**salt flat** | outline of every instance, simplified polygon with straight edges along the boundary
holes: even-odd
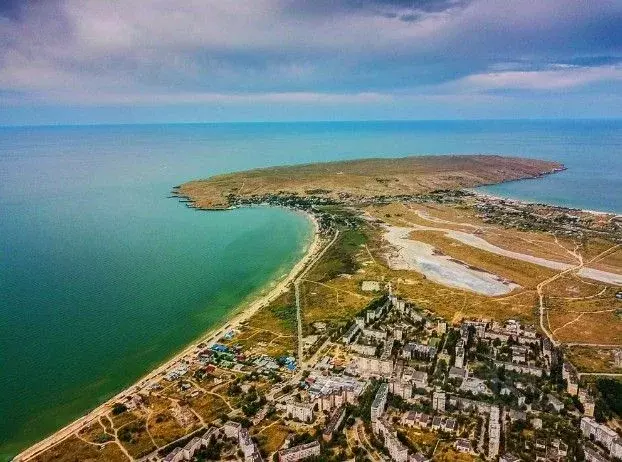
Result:
[[[412,270],[420,272],[433,281],[448,286],[468,290],[488,296],[497,296],[506,294],[519,287],[518,285],[504,280],[498,276],[487,272],[475,269],[456,261],[445,255],[436,254],[433,246],[409,238],[409,234],[416,228],[387,226],[384,238],[396,249],[387,255],[389,267],[398,270]]]

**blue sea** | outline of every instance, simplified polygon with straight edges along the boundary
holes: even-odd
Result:
[[[264,289],[274,279],[287,273],[303,253],[313,234],[305,217],[285,209],[257,208],[218,212],[195,212],[168,196],[172,187],[188,180],[254,167],[370,157],[390,157],[414,154],[491,153],[555,160],[565,163],[569,170],[542,179],[508,183],[483,189],[493,194],[575,207],[622,213],[622,121],[580,121],[358,122],[347,123],[221,124],[27,127],[0,127],[0,460],[6,459],[107,399],[221,321],[244,300]]]

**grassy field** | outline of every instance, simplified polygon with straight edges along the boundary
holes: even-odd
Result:
[[[439,444],[439,446],[432,459],[435,462],[470,462],[483,461],[480,457],[473,455],[459,452],[450,444],[444,442]]]
[[[189,429],[181,426],[170,411],[171,404],[169,400],[151,396],[149,399],[149,407],[152,412],[147,421],[147,425],[152,436],[156,444],[161,447],[187,434]]]
[[[615,367],[613,361],[613,353],[616,349],[604,348],[600,348],[577,346],[565,348],[565,352],[570,362],[576,367],[579,372],[605,372],[622,373],[622,367]]]
[[[72,436],[32,460],[38,462],[74,462],[78,461],[109,462],[126,462],[127,458],[115,443],[106,444],[101,450],[98,446],[87,443],[74,436]]]
[[[549,311],[549,322],[553,333],[558,340],[564,342],[569,342],[603,344],[622,344],[622,304],[614,299],[614,290],[605,288],[601,295],[586,299],[554,298],[548,299],[547,304]]]
[[[262,422],[262,426],[253,435],[257,441],[260,448],[263,451],[267,454],[271,454],[281,448],[287,437],[292,431],[291,429],[279,421],[272,421]]]
[[[266,306],[257,311],[247,322],[240,326],[239,330],[234,337],[229,340],[222,340],[222,343],[230,345],[240,345],[244,350],[250,351],[254,354],[265,354],[276,357],[290,355],[297,349],[296,324],[296,315],[295,302],[293,290],[289,290]]]
[[[190,400],[190,407],[201,416],[201,417],[206,423],[216,419],[222,412],[228,413],[230,410],[224,401],[220,397],[209,394],[205,394]]]
[[[147,431],[145,418],[141,418],[118,429],[118,435],[119,439],[129,454],[136,458],[143,456],[158,448],[153,443]]]

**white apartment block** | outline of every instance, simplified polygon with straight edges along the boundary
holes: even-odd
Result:
[[[388,394],[388,390],[389,388],[387,383],[382,383],[379,388],[372,403],[371,408],[371,420],[373,421],[379,419],[383,414],[385,410]]]
[[[432,405],[433,405],[433,409],[442,412],[444,412],[446,407],[446,393],[442,392],[435,391],[433,394]]]
[[[305,459],[311,457],[320,455],[320,446],[319,442],[315,441],[313,442],[300,445],[290,448],[282,450],[278,452],[278,457],[280,462],[294,462]]]
[[[294,419],[303,422],[309,423],[313,421],[313,406],[308,403],[303,403],[291,402],[286,404],[286,411],[288,418]]]
[[[488,456],[491,458],[495,458],[499,454],[499,450],[501,433],[501,426],[499,421],[500,413],[498,406],[491,406],[490,412],[489,429],[489,445]]]

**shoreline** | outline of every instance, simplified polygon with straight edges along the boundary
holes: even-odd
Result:
[[[476,196],[493,200],[500,200],[525,204],[532,205],[539,205],[551,207],[555,207],[572,211],[596,215],[618,217],[622,216],[622,212],[607,211],[586,209],[565,205],[557,204],[525,199],[520,199],[515,197],[505,196],[506,197],[486,192],[481,192],[478,188],[484,188],[488,186],[482,186],[475,188],[466,188],[465,190],[475,195]],[[516,181],[522,181],[521,179]]]
[[[312,239],[305,250],[302,257],[285,276],[272,281],[255,296],[249,294],[249,299],[241,302],[223,321],[194,340],[188,345],[151,371],[98,406],[16,455],[11,461],[27,461],[50,449],[63,441],[111,410],[113,405],[120,400],[144,387],[152,380],[196,349],[199,344],[213,345],[227,329],[233,329],[250,318],[262,308],[287,291],[298,275],[304,271],[308,264],[312,262],[322,249],[319,223],[316,217],[312,214],[302,210],[295,211],[301,213],[311,222],[313,229]],[[267,294],[262,292],[267,289]],[[274,281],[276,285],[271,286]]]
[[[285,208],[296,213],[302,214],[311,222],[313,229],[313,234],[301,258],[285,276],[277,277],[269,282],[254,295],[250,294],[241,302],[218,324],[201,335],[161,364],[92,410],[38,442],[19,453],[11,461],[25,461],[30,460],[65,440],[101,416],[110,411],[113,405],[120,400],[146,386],[152,380],[163,373],[176,363],[195,350],[199,344],[212,345],[228,330],[233,329],[249,319],[262,308],[287,291],[289,287],[295,280],[320,253],[323,249],[318,220],[313,214],[301,209],[280,205],[271,205],[249,204],[242,207],[260,207],[265,206]],[[495,200],[501,200],[525,204],[544,205],[561,208],[574,211],[607,216],[622,216],[613,212],[595,211],[570,207],[556,204],[550,204],[508,197],[504,197],[482,192],[473,187],[463,189],[477,196]],[[229,207],[225,209],[212,209],[193,206],[192,208],[199,211],[223,211],[238,207]],[[182,197],[178,195],[172,197],[178,199]]]

